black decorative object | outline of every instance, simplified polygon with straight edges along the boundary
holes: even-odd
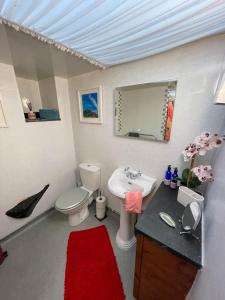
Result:
[[[29,217],[33,211],[35,207],[39,201],[42,197],[44,193],[45,193],[49,186],[49,184],[48,184],[38,193],[32,196],[31,196],[17,204],[16,206],[6,212],[6,215],[11,217],[14,218],[22,218]]]
[[[137,132],[130,132],[129,131],[128,136],[133,137],[140,137],[140,134]]]

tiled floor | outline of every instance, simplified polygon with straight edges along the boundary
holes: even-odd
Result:
[[[63,300],[64,288],[64,277],[66,258],[67,239],[70,231],[75,230],[68,225],[67,217],[55,211],[53,211],[44,219],[30,228],[26,230],[13,239],[9,240],[4,246],[8,251],[9,256],[0,267],[0,300]],[[103,222],[99,222],[94,216],[94,207],[92,204],[90,216],[81,225],[75,228],[78,230],[89,228],[105,223],[109,233],[121,276],[125,293],[128,300],[134,299],[132,295],[135,257],[135,247],[128,251],[123,251],[118,248],[115,243],[115,238],[119,225],[119,216],[109,210],[108,216]]]

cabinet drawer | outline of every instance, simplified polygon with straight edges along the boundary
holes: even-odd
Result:
[[[197,268],[182,258],[173,254],[165,248],[147,238],[144,238],[143,242],[141,267],[139,279],[140,280],[139,287],[139,300],[158,300],[177,299],[175,300],[185,299],[188,292],[191,287],[197,272]]]

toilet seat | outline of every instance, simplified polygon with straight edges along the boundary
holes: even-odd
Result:
[[[73,209],[78,207],[88,202],[89,195],[88,191],[78,187],[74,187],[64,193],[59,197],[55,203],[55,208],[58,210],[64,211]]]

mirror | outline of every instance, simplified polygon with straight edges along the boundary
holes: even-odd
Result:
[[[192,233],[193,232],[194,232],[198,225],[201,218],[201,207],[199,203],[195,201],[193,201],[186,206],[182,217],[182,224],[184,231]]]
[[[115,112],[114,125],[115,135],[118,136],[128,137],[141,139],[168,142],[170,138],[175,98],[176,98],[176,91],[177,81],[166,81],[164,82],[149,83],[129,86],[117,87],[114,92],[114,104]]]

